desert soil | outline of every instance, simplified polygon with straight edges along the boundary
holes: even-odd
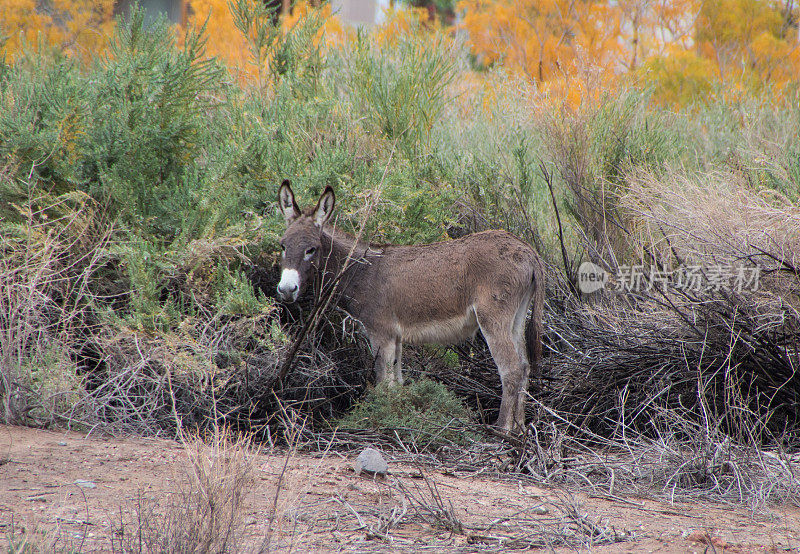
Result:
[[[643,498],[600,498],[472,473],[467,474],[399,462],[386,452],[390,475],[382,479],[353,473],[355,455],[284,453],[252,454],[254,480],[246,497],[237,550],[249,552],[260,550],[314,552],[352,551],[459,552],[521,548],[529,546],[533,537],[550,537],[576,520],[567,516],[571,506],[592,525],[620,541],[613,544],[541,547],[548,551],[647,552],[800,552],[800,510],[790,506],[773,506],[755,513],[743,507],[706,503],[665,503]],[[88,437],[83,434],[7,426],[0,429],[0,543],[21,544],[23,531],[50,547],[75,551],[112,551],[120,542],[119,531],[122,521],[128,533],[148,502],[163,500],[186,488],[189,466],[184,448],[179,443],[160,439],[129,439]],[[463,529],[449,528],[422,506],[434,506],[433,485],[445,509],[450,511]]]

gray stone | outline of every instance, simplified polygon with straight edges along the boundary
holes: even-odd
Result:
[[[361,452],[357,458],[354,465],[354,469],[357,475],[360,475],[362,471],[372,474],[385,476],[388,471],[388,464],[378,450],[368,447]]]
[[[97,487],[97,486],[94,482],[86,480],[79,479],[75,481],[74,480],[74,484],[82,488],[87,489],[93,489]]]

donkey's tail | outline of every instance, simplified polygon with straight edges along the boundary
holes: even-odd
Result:
[[[537,255],[534,262],[534,269],[532,281],[533,291],[533,299],[531,316],[526,327],[526,340],[528,357],[533,376],[537,378],[541,378],[540,365],[542,354],[543,320],[543,315],[545,288],[545,271],[544,264]]]

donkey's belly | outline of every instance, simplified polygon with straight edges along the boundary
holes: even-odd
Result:
[[[465,315],[446,319],[421,322],[400,322],[401,341],[405,344],[426,344],[430,343],[447,344],[455,344],[474,337],[478,329],[478,325],[474,310],[470,307]]]

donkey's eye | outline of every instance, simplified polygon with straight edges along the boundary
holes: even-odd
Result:
[[[307,249],[306,248],[305,255],[306,257],[310,257],[311,256],[316,252],[316,248],[315,247],[311,247]]]
[[[285,252],[286,248],[287,247],[283,244],[280,244],[281,250]]]

